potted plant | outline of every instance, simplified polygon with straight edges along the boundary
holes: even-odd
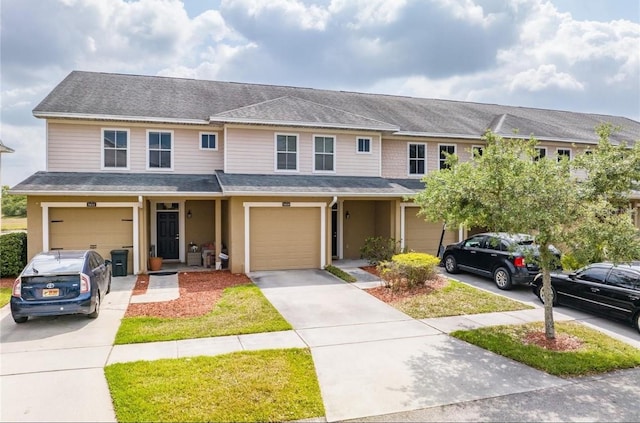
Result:
[[[162,268],[163,258],[161,257],[157,257],[155,254],[155,250],[153,247],[150,251],[149,264],[149,270],[154,271],[160,270]]]

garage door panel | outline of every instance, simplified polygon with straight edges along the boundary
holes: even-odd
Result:
[[[131,208],[49,208],[49,239],[50,249],[62,249],[66,250],[77,249],[94,249],[105,258],[110,258],[110,251],[116,249],[131,249],[133,244],[133,224]],[[132,254],[129,253],[128,272],[132,271]]]
[[[320,268],[320,216],[319,209],[314,207],[305,208],[259,208],[251,208],[250,217],[250,266],[253,271],[264,270]]]
[[[423,218],[416,215],[420,209],[416,207],[407,207],[405,210],[405,247],[410,250],[436,255],[438,251],[439,244],[442,233],[442,224],[438,223],[426,222]],[[444,246],[453,243],[457,241],[457,231],[446,230],[442,242]]]

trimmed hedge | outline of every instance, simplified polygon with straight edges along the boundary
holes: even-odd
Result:
[[[424,284],[427,281],[434,278],[437,274],[436,267],[440,264],[440,259],[430,254],[423,253],[411,252],[412,253],[397,254],[392,257],[391,261],[383,262],[378,265],[378,269],[386,287],[396,290],[411,289]]]
[[[0,277],[13,277],[18,275],[27,264],[27,234],[24,232],[16,232],[0,235]]]

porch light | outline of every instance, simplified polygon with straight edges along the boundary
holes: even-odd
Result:
[[[346,211],[345,217],[347,220],[350,219],[350,215],[349,211]]]
[[[189,209],[187,213],[187,218],[190,219],[192,218],[192,213],[190,209]]]

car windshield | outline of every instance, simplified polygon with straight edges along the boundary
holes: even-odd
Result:
[[[80,272],[83,266],[83,257],[60,258],[50,255],[45,256],[40,256],[33,259],[23,271],[23,276],[30,276],[46,274]]]

